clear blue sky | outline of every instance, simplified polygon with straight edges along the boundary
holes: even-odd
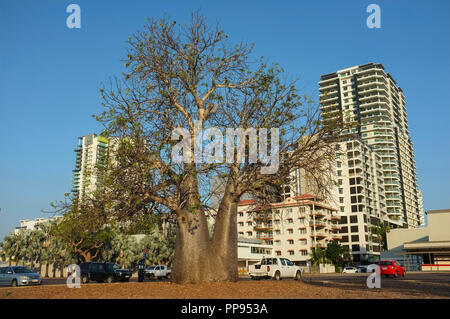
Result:
[[[450,1],[356,1],[274,1],[249,0],[231,1],[160,1],[145,0],[125,1],[73,0],[36,1],[0,0],[0,239],[16,226],[21,219],[42,217],[41,209],[47,209],[51,201],[62,198],[64,193],[70,191],[77,137],[92,132],[99,132],[100,127],[90,115],[100,112],[99,83],[112,75],[121,73],[126,49],[125,40],[134,32],[141,29],[147,17],[160,17],[166,12],[179,22],[186,22],[192,10],[200,9],[212,24],[218,19],[232,39],[256,42],[255,54],[281,64],[292,76],[300,78],[299,86],[305,94],[317,96],[319,75],[340,69],[370,62],[381,62],[404,90],[411,135],[414,143],[419,184],[424,194],[425,210],[450,207],[450,171],[448,163],[450,158],[450,99],[448,95],[450,68],[449,18]],[[82,28],[78,30],[66,28],[66,8],[71,2],[81,6]],[[381,29],[367,29],[365,22],[367,17],[366,8],[372,2],[381,6]]]

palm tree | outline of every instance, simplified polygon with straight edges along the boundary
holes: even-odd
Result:
[[[318,266],[316,265],[321,264],[329,263],[330,261],[327,256],[326,250],[318,246],[317,247],[312,249],[312,252],[310,256],[314,266]]]
[[[387,234],[390,230],[390,227],[385,225],[386,224],[379,223],[378,225],[372,226],[370,230],[371,232],[371,234],[376,235],[377,238],[381,246],[382,250],[387,250]]]

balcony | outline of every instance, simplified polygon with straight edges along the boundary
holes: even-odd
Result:
[[[321,211],[312,211],[314,212],[310,212],[309,215],[311,217],[315,216],[316,217],[320,217],[318,218],[323,217],[327,215],[323,212]]]
[[[324,233],[320,232],[316,232],[315,234],[311,234],[310,237],[312,238],[316,237],[317,238],[324,238],[328,236]]]
[[[254,226],[254,228],[255,231],[260,231],[267,232],[273,230],[273,229],[272,225],[268,226],[261,225],[258,225]]]
[[[321,228],[326,227],[326,223],[321,221],[310,221],[309,224],[311,227]]]

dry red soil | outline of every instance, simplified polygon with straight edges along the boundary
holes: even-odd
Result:
[[[51,299],[67,298],[71,299],[100,298],[104,299],[115,298],[124,299],[128,298],[169,299],[189,299],[193,298],[204,299],[228,299],[232,298],[245,299],[297,298],[304,299],[329,298],[347,299],[352,298],[358,299],[365,298],[386,298],[390,299],[403,298],[450,298],[445,294],[441,294],[442,289],[448,289],[448,287],[438,287],[425,290],[413,283],[404,287],[387,287],[383,289],[370,289],[361,284],[355,285],[346,284],[310,283],[287,280],[276,282],[269,280],[267,281],[240,281],[236,283],[216,283],[183,285],[166,282],[149,282],[139,283],[135,282],[106,284],[91,284],[83,285],[79,288],[69,288],[64,285],[52,285],[14,288],[10,287],[0,288],[0,298],[29,298],[34,299],[38,298]]]

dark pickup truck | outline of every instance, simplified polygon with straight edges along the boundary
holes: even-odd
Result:
[[[104,282],[111,283],[115,281],[129,281],[132,274],[130,270],[125,269],[121,269],[119,265],[109,262],[86,262],[80,264],[81,276],[81,280],[83,284],[87,283],[90,281]]]

